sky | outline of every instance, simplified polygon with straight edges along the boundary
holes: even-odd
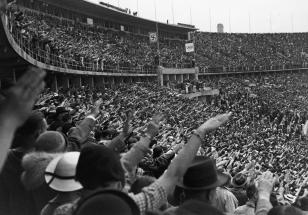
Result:
[[[209,31],[213,32],[217,31],[217,23],[223,23],[225,32],[240,33],[254,33],[289,32],[308,32],[308,0],[89,0],[95,2],[103,1],[123,8],[128,8],[132,11],[139,11],[138,16],[149,19],[156,20],[161,22],[178,23],[192,24],[202,31]],[[155,14],[156,7],[156,16]]]

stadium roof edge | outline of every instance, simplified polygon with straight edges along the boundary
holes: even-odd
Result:
[[[111,20],[115,20],[119,22],[128,23],[134,25],[144,25],[155,26],[156,21],[129,14],[95,2],[91,2],[88,0],[40,0],[43,2],[73,11],[87,15],[90,17],[99,17],[103,18],[102,13],[107,18]],[[198,30],[197,28],[193,28],[188,25],[169,24],[161,22],[157,22],[159,27],[166,29],[185,32],[194,31]]]
[[[172,27],[182,28],[191,30],[193,31],[198,30],[197,28],[193,27],[189,27],[189,25],[186,25],[186,27],[183,23],[182,25],[176,24],[169,24],[153,20],[144,18],[143,17],[135,16],[131,14],[124,12],[121,11],[113,8],[112,7],[108,7],[102,4],[89,1],[90,0],[80,0],[97,6],[98,6],[102,7],[108,10],[111,10],[122,15],[127,16],[133,17],[133,18],[142,20],[156,23],[156,22],[160,24],[160,25],[164,25]]]

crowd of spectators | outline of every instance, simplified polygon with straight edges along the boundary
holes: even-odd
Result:
[[[11,30],[18,36],[17,41],[21,39],[27,51],[32,49],[34,58],[52,65],[57,62],[63,67],[73,67],[88,70],[105,70],[109,68],[138,68],[139,70],[152,68],[156,64],[155,60],[157,55],[157,44],[149,42],[148,36],[142,35],[134,35],[130,33],[110,29],[106,29],[100,26],[92,26],[82,23],[27,9],[20,10],[13,5],[10,7],[11,25]],[[184,51],[183,41],[172,41],[160,39],[160,61],[162,65],[176,66],[186,62],[191,64],[192,55],[183,55]]]
[[[25,8],[20,8],[13,4],[9,10],[10,24],[13,34],[26,50],[30,50],[33,57],[48,64],[77,69],[97,71],[112,69],[117,70],[121,69],[142,71],[152,69],[159,64],[166,67],[178,68],[199,66],[201,72],[219,68],[223,70],[234,68],[243,68],[251,70],[289,66],[294,67],[301,67],[308,63],[308,33],[249,34],[210,33],[202,32],[197,32],[191,35],[195,45],[196,53],[185,53],[185,40],[173,40],[159,37],[160,49],[158,53],[156,43],[150,43],[148,35],[136,34],[104,28],[98,25],[91,25]]]
[[[213,33],[198,32],[196,35],[196,40],[197,58],[196,60],[201,68],[222,67],[230,68],[237,67],[260,67],[260,66],[269,68],[272,67],[286,65],[296,66],[301,67],[303,63],[307,63],[308,43],[307,45],[308,37],[308,33],[284,33],[262,34],[245,34]]]
[[[176,89],[164,88],[152,83],[119,83],[116,87],[92,88],[85,86],[78,88],[60,89],[56,92],[44,88],[45,71],[31,67],[14,85],[0,92],[0,213],[8,215],[83,215],[87,214],[122,215],[214,215],[218,214],[241,215],[302,215],[308,213],[307,137],[308,133],[308,76],[305,72],[287,73],[274,73],[241,77],[215,77],[192,83],[197,89],[205,86],[218,90],[219,94],[193,99],[186,98]],[[145,56],[143,46],[151,46],[144,40],[131,35],[123,37],[118,33],[97,29],[91,33],[85,34],[87,28],[90,33],[94,28],[32,11],[15,11],[12,6],[14,22],[10,24],[11,32],[20,31],[23,41],[27,41],[28,50],[37,50],[36,57],[51,63],[58,61],[41,50],[57,54],[61,65],[69,66],[68,59],[82,69],[83,64],[91,62],[93,56],[104,59],[102,63],[136,65],[144,63]],[[245,34],[232,34],[229,39],[235,43],[251,45],[249,51],[239,45],[241,53],[221,45],[226,33],[214,39],[220,47],[209,51],[209,65],[219,58],[221,63],[262,66],[261,54],[271,66],[282,63],[299,64],[306,50],[304,38],[307,34],[251,35],[254,46],[260,46],[254,50]],[[169,46],[176,50],[180,47],[174,43],[162,48],[166,61],[180,57]],[[199,37],[214,37],[219,34],[200,33]],[[275,43],[276,50],[267,47],[266,43]],[[94,47],[107,48],[103,54]],[[140,44],[138,51],[134,51],[133,45]],[[132,50],[135,57],[129,57]],[[237,57],[227,59],[232,55]]]
[[[28,101],[29,96],[24,96],[24,100],[9,101],[20,94],[33,92],[33,97],[41,91],[44,71],[32,69],[27,78],[21,78],[15,87],[4,91],[0,110],[7,113],[0,118],[7,124],[17,123],[19,128],[10,127],[12,136],[8,137],[6,126],[2,127],[0,135],[4,135],[2,147],[8,147],[12,144],[8,154],[6,149],[1,150],[1,162],[3,166],[0,176],[0,210],[8,214],[101,214],[149,214],[305,214],[307,197],[307,147],[306,138],[308,127],[305,123],[308,118],[306,109],[307,105],[308,76],[304,73],[286,74],[272,74],[239,78],[214,78],[203,82],[208,86],[219,89],[220,95],[209,97],[206,102],[185,98],[175,90],[160,87],[153,84],[121,84],[115,88],[91,89],[85,86],[77,89],[60,89],[57,93],[48,89],[41,92],[34,105],[34,111],[26,114],[20,114],[23,120],[17,119],[7,122],[13,115],[9,112],[23,107],[20,103]],[[10,108],[5,105],[15,105],[17,108]],[[23,84],[32,86],[18,86]],[[204,123],[204,119],[210,119]]]

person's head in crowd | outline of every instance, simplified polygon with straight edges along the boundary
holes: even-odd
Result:
[[[31,150],[33,149],[35,141],[39,136],[41,134],[46,131],[47,127],[47,124],[43,114],[41,112],[37,111],[33,111],[29,118],[26,121],[21,127],[19,127],[15,133],[14,139],[13,141],[12,148],[20,148],[26,151]]]
[[[308,211],[308,197],[306,196],[298,199],[297,200],[295,203],[295,207],[297,207],[304,211]]]
[[[35,152],[26,153],[22,160],[22,167],[24,171],[23,172],[21,177],[21,181],[26,189],[29,190],[35,190],[47,182],[45,182],[45,178],[44,176],[46,168],[52,160],[62,155],[62,153],[55,153],[37,152],[33,151]]]
[[[162,146],[157,146],[153,148],[153,154],[152,155],[153,159],[160,157],[164,152],[164,150]]]
[[[69,116],[69,111],[64,107],[57,107],[56,110],[56,112],[53,119],[53,123],[52,121],[49,127],[49,130],[57,131],[61,131],[62,133],[63,127],[66,123],[70,124],[71,118],[70,114]]]
[[[198,200],[202,201],[211,205],[215,205],[216,192],[216,188],[225,184],[228,180],[228,176],[222,173],[217,172],[215,160],[206,157],[200,156],[196,156],[194,160],[188,169],[183,177],[183,180],[177,185],[183,189],[183,192],[181,193],[179,198],[181,203],[182,203],[188,200]]]
[[[137,177],[137,178],[133,184],[131,186],[130,192],[135,193],[133,194],[137,194],[141,192],[143,188],[148,186],[154,182],[155,182],[156,178],[149,176],[139,176],[141,177]]]
[[[276,206],[278,207],[273,207],[268,213],[268,215],[304,215],[305,213],[301,210],[295,207],[291,206]]]
[[[103,190],[94,193],[88,196],[81,199],[78,203],[78,205],[73,215],[102,215],[100,214],[109,215],[139,215],[140,213],[139,208],[135,202],[128,195],[123,192],[116,190]]]
[[[45,180],[48,186],[52,189],[61,193],[80,191],[83,188],[81,184],[75,179],[76,177],[76,169],[78,161],[80,157],[80,152],[68,152],[55,158],[50,162],[46,168],[45,173]]]
[[[256,183],[249,183],[248,185],[247,183],[246,190],[246,194],[249,201],[253,201],[254,202],[256,201],[258,197],[258,193],[257,188],[255,184]]]
[[[84,147],[81,151],[80,157],[77,165],[76,180],[80,182],[85,189],[89,190],[93,190],[103,188],[107,188],[118,189],[120,190],[124,187],[125,183],[124,171],[121,164],[120,160],[119,155],[112,150],[103,145],[91,145]]]
[[[62,133],[55,131],[47,131],[43,133],[37,138],[37,139],[34,145],[35,151],[44,152],[54,153],[57,152],[64,152],[66,148],[67,142],[67,141],[65,137]]]
[[[231,185],[235,188],[241,189],[245,189],[247,182],[247,176],[241,173],[239,173],[237,174],[233,177],[231,181]]]

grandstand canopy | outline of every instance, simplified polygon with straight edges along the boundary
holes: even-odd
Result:
[[[95,17],[119,23],[132,25],[133,26],[145,27],[152,31],[156,29],[156,21],[143,18],[124,12],[115,9],[98,3],[95,3],[84,0],[42,0],[43,2],[78,13],[91,17]],[[187,34],[188,32],[198,30],[194,26],[186,25],[180,25],[170,24],[158,22],[158,26],[159,30],[160,30],[181,34]]]

